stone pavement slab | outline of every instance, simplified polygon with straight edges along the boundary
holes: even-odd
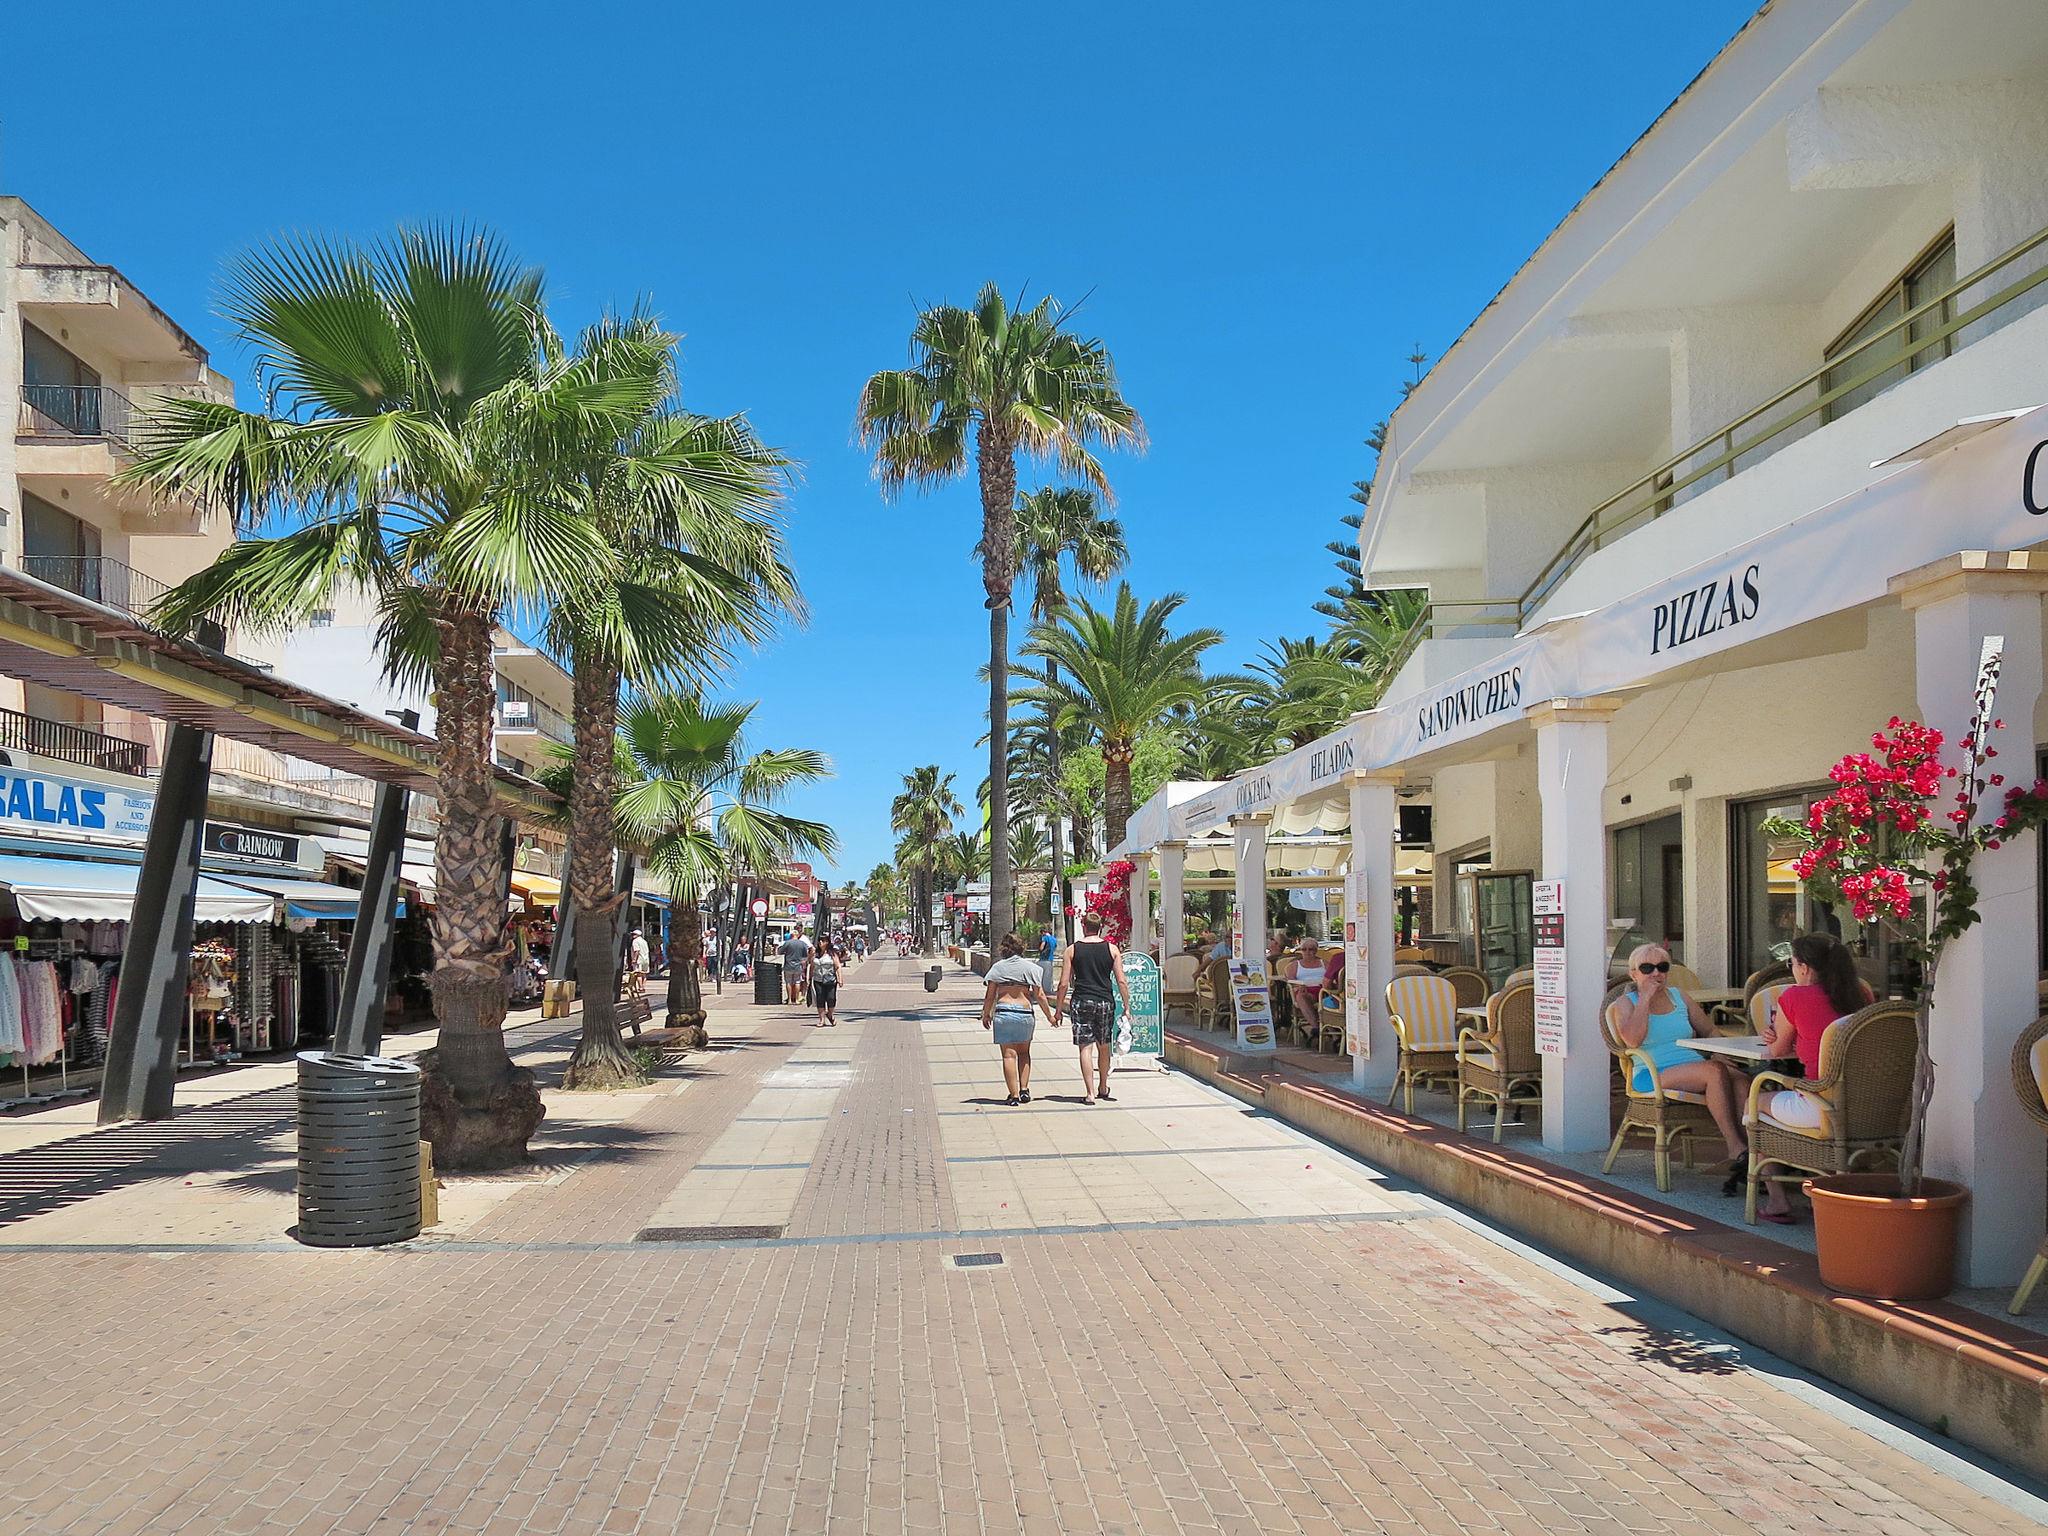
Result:
[[[1116,1104],[1083,1108],[1072,1045],[1041,1028],[1034,1105],[1008,1109],[968,977],[924,995],[915,962],[877,960],[848,977],[839,1030],[813,1031],[800,1010],[757,1009],[650,1093],[609,1098],[578,1127],[577,1158],[524,1181],[458,1233],[352,1254],[253,1244],[165,1249],[143,1240],[86,1251],[31,1240],[0,1251],[0,1368],[14,1412],[0,1532],[978,1532],[1819,1533],[2008,1533],[2043,1527],[2030,1491],[1881,1425],[1710,1334],[1540,1258],[1255,1111],[1178,1075],[1120,1069]],[[777,1240],[642,1241],[649,1226],[706,1227],[736,1210],[780,1215]]]

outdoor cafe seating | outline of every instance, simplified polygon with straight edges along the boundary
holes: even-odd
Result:
[[[2011,1060],[2012,1082],[2024,1113],[2044,1130],[2048,1130],[2048,1015],[2042,1015],[2016,1041]],[[2048,1236],[2043,1241],[2017,1289],[2008,1308],[2009,1314],[2018,1315],[2024,1311],[2035,1287],[2048,1271]]]
[[[1193,1013],[1198,1010],[1199,998],[1196,984],[1201,962],[1194,953],[1183,951],[1168,956],[1161,966],[1162,1008],[1167,1015],[1177,1008]]]
[[[1755,1224],[1759,1189],[1765,1181],[1797,1184],[1806,1176],[1855,1172],[1897,1163],[1910,1093],[1916,1044],[1915,1005],[1897,998],[1878,1001],[1830,1025],[1821,1036],[1818,1077],[1806,1080],[1766,1069],[1752,1079],[1744,1118],[1750,1146],[1745,1215]],[[1766,1109],[1769,1094],[1780,1089],[1798,1089],[1824,1104],[1819,1128],[1803,1129],[1778,1122]]]
[[[1626,1046],[1613,1029],[1610,1007],[1626,993],[1629,983],[1623,982],[1611,987],[1600,1003],[1599,1022],[1602,1035],[1618,1066],[1623,1097],[1620,1120],[1602,1167],[1602,1174],[1610,1173],[1630,1137],[1649,1136],[1652,1146],[1657,1190],[1667,1194],[1671,1188],[1670,1158],[1675,1147],[1689,1169],[1692,1165],[1692,1146],[1694,1137],[1719,1135],[1703,1094],[1666,1087],[1658,1081],[1653,1067],[1648,1071],[1649,1087],[1637,1089],[1634,1069],[1639,1061],[1648,1069],[1651,1061],[1646,1053]]]
[[[1468,1106],[1475,1100],[1493,1105],[1493,1141],[1500,1143],[1509,1107],[1541,1104],[1542,1067],[1535,1040],[1535,988],[1530,978],[1510,982],[1486,1001],[1486,1019],[1483,1027],[1462,1032],[1457,1041],[1457,1122],[1460,1132],[1466,1131]]]
[[[1227,958],[1218,957],[1203,963],[1194,983],[1196,1021],[1199,1028],[1208,1029],[1226,1028],[1234,1017],[1234,1002]]]
[[[1399,966],[1386,988],[1386,1001],[1397,1046],[1397,1068],[1388,1103],[1405,1093],[1404,1110],[1414,1114],[1414,1095],[1418,1084],[1451,1088],[1457,1081],[1458,991],[1450,978],[1416,967],[1417,974],[1401,975]]]

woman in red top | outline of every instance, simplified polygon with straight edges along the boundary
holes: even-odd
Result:
[[[1806,1078],[1818,1077],[1822,1036],[1833,1023],[1871,1003],[1873,993],[1857,974],[1850,951],[1830,934],[1813,933],[1799,936],[1792,942],[1790,962],[1794,983],[1778,996],[1764,1041],[1764,1054],[1772,1058],[1796,1057]],[[1824,1104],[1815,1096],[1796,1089],[1774,1092],[1760,1105],[1764,1114],[1789,1129],[1818,1130],[1823,1124]],[[1782,1184],[1766,1183],[1766,1204],[1758,1214],[1765,1220],[1787,1225],[1793,1218]]]

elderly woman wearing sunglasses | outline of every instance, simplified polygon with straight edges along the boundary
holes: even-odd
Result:
[[[1711,1024],[1700,1005],[1669,984],[1670,956],[1662,946],[1640,945],[1630,954],[1630,985],[1609,1010],[1610,1025],[1622,1043],[1647,1055],[1650,1065],[1634,1061],[1632,1089],[1640,1094],[1650,1091],[1652,1070],[1658,1087],[1702,1095],[1724,1139],[1731,1162],[1738,1170],[1747,1162],[1747,1148],[1740,1125],[1737,1090],[1729,1065],[1688,1048],[1683,1041],[1712,1034]]]

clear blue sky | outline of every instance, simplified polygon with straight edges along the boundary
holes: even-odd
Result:
[[[404,220],[463,218],[488,224],[545,271],[563,325],[644,296],[683,334],[687,403],[705,412],[741,411],[807,466],[791,505],[792,543],[813,621],[745,664],[728,691],[760,698],[758,744],[821,747],[839,776],[801,803],[841,831],[840,874],[861,875],[890,852],[886,805],[903,770],[935,760],[958,772],[963,801],[982,777],[984,612],[969,555],[979,515],[973,482],[884,504],[850,435],[853,401],[866,373],[901,362],[917,305],[968,299],[984,279],[1086,302],[1084,322],[1109,343],[1152,438],[1147,457],[1111,462],[1141,593],[1187,592],[1186,618],[1227,632],[1218,667],[1243,665],[1264,638],[1318,628],[1309,607],[1332,576],[1323,548],[1369,460],[1360,440],[1391,407],[1412,345],[1438,355],[1545,234],[1748,17],[1751,0],[1585,0],[1564,10],[1509,0],[1415,7],[1350,0],[1037,5],[1021,10],[933,3],[689,5],[360,3],[339,8],[113,2],[95,6],[87,32],[63,6],[22,6],[7,22],[17,67],[0,102],[0,190],[25,197],[98,260],[119,266],[216,351],[216,362],[246,389],[246,367],[210,310],[223,258],[288,229],[375,235]]]

